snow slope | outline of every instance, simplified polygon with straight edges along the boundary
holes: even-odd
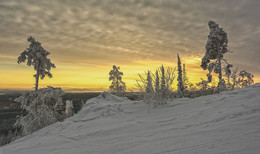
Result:
[[[24,137],[8,145],[0,147],[0,154],[103,154],[180,154],[202,154],[215,153],[219,154],[223,153],[240,154],[260,154],[260,83],[248,88],[190,99],[186,98],[169,101],[167,105],[152,110],[151,112],[147,113],[148,107],[142,103],[132,102],[124,98],[120,98],[106,93],[101,94],[99,97],[89,100],[81,111],[76,115],[61,122],[46,127],[30,135]]]

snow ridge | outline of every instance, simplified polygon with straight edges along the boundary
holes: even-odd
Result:
[[[177,99],[168,102],[165,106],[159,107],[147,113],[147,106],[143,103],[136,103],[124,98],[117,97],[107,92],[102,93],[101,95],[88,101],[80,112],[76,115],[67,119],[63,122],[59,122],[51,125],[0,148],[0,154],[60,154],[58,153],[69,154],[73,153],[82,154],[88,153],[95,154],[128,154],[132,153],[139,154],[161,154],[204,153],[228,153],[245,154],[243,153],[258,154],[260,151],[260,102],[260,84],[256,84],[247,88],[230,91],[222,92],[218,94],[199,97],[191,99],[187,98]]]

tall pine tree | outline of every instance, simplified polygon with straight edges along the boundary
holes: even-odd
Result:
[[[158,93],[159,93],[160,89],[160,82],[158,70],[156,70],[155,78],[156,76],[155,83],[155,92]]]
[[[151,74],[149,70],[148,69],[147,75],[147,79],[146,92],[147,93],[151,94],[155,92],[154,91],[153,87]]]
[[[166,96],[167,94],[166,95],[167,91],[165,79],[165,70],[163,65],[162,64],[161,71],[161,84],[160,82],[161,88],[160,89],[163,96]]]
[[[177,62],[178,66],[178,79],[177,77],[178,84],[178,88],[177,92],[179,93],[183,93],[184,89],[182,75],[181,61],[180,60],[179,54],[177,54],[178,64]]]

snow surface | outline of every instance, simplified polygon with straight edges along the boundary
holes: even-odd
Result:
[[[163,154],[167,153],[172,154],[178,153],[185,154],[225,153],[240,154],[260,154],[260,83],[248,88],[190,99],[186,98],[169,101],[166,105],[154,109],[147,113],[148,106],[144,104],[117,97],[105,92],[98,97],[89,100],[80,112],[76,115],[67,119],[63,122],[56,123],[42,129],[30,135],[24,137],[0,148],[0,154]]]

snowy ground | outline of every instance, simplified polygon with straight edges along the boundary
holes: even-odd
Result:
[[[91,99],[87,103],[79,113],[73,117],[67,119],[63,122],[56,123],[3,147],[0,147],[0,154],[163,154],[167,153],[172,154],[204,154],[215,153],[219,154],[223,153],[240,154],[260,154],[260,83],[248,88],[212,95],[191,99],[184,98],[171,101],[165,106],[154,109],[149,113],[147,113],[147,106],[142,103],[138,103],[134,102],[104,93],[105,99],[101,96]]]

